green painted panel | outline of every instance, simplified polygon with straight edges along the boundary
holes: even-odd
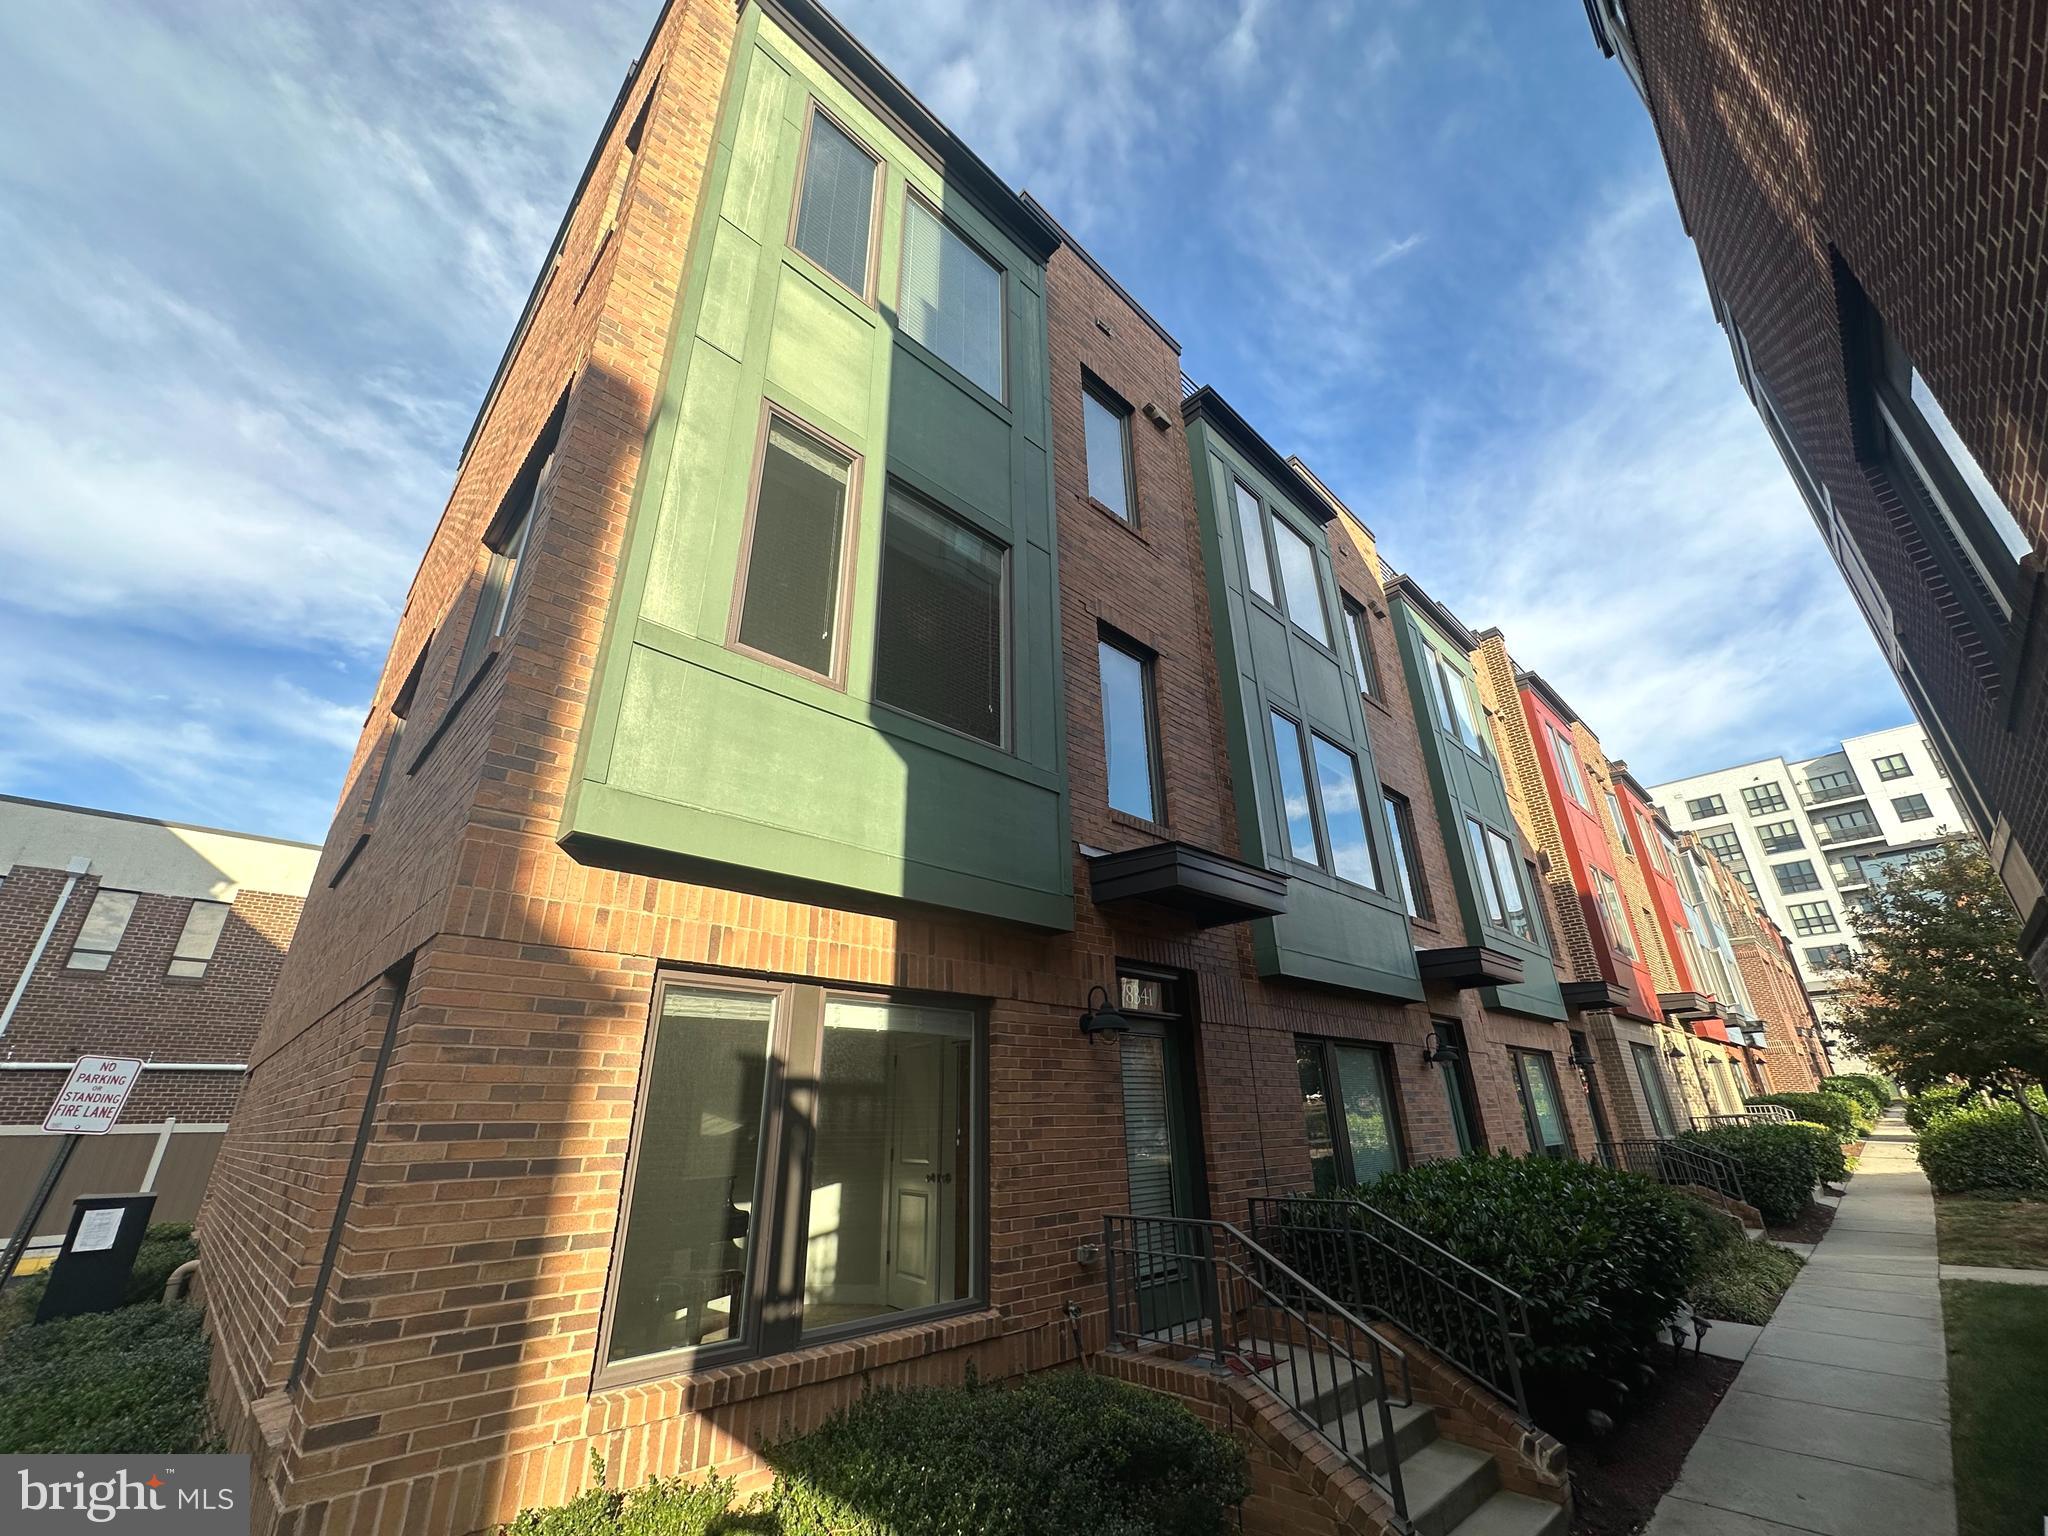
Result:
[[[782,265],[770,337],[767,368],[768,380],[807,401],[824,420],[851,427],[868,422],[874,325],[856,316],[837,296],[825,293],[818,280],[793,267]]]
[[[745,9],[656,409],[635,495],[622,571],[599,654],[597,684],[560,833],[581,850],[597,839],[639,845],[700,878],[854,905],[869,896],[942,906],[1054,929],[1073,926],[1052,498],[1042,424],[1048,419],[1042,271],[958,198],[947,213],[1009,268],[1013,409],[1005,411],[916,357],[894,337],[893,315],[837,288],[785,244],[811,99],[826,105],[884,159],[884,192],[876,237],[880,293],[894,289],[905,181],[946,200],[931,168],[756,6]],[[1010,545],[1011,748],[994,747],[890,709],[871,698],[884,506],[895,478]],[[861,454],[858,505],[851,509],[843,679],[821,681],[724,648],[745,529],[765,401]]]

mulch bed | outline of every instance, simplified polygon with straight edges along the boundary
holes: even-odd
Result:
[[[1571,1536],[1633,1536],[1647,1525],[1661,1498],[1676,1481],[1685,1458],[1740,1369],[1738,1362],[1688,1354],[1680,1362],[1659,1350],[1657,1381],[1638,1395],[1626,1417],[1603,1436],[1584,1429],[1566,1440],[1574,1503]]]
[[[1829,1229],[1835,1216],[1836,1206],[1810,1201],[1798,1221],[1787,1225],[1767,1225],[1766,1232],[1769,1238],[1785,1242],[1818,1243]]]

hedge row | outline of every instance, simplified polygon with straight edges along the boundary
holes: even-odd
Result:
[[[210,1354],[199,1308],[156,1303],[15,1328],[0,1345],[0,1451],[9,1454],[180,1454],[216,1450],[205,1404]]]
[[[1954,1111],[1929,1121],[1919,1134],[1918,1158],[1934,1190],[1940,1194],[1977,1190],[2037,1192],[2048,1191],[2048,1167],[2017,1103],[2005,1099]]]
[[[1895,1089],[1889,1081],[1874,1074],[1839,1074],[1820,1080],[1820,1091],[1841,1093],[1864,1102],[1873,1117],[1880,1116],[1893,1102],[1896,1096]]]
[[[1844,1141],[1859,1139],[1873,1127],[1876,1117],[1863,1100],[1836,1092],[1783,1092],[1751,1097],[1748,1102],[1754,1104],[1777,1104],[1790,1108],[1802,1120],[1826,1126]]]
[[[1769,1223],[1781,1225],[1796,1221],[1806,1209],[1816,1184],[1842,1180],[1848,1173],[1838,1134],[1823,1125],[1797,1121],[1789,1123],[1759,1123],[1746,1126],[1722,1126],[1682,1133],[1678,1140],[1725,1154],[1737,1163],[1743,1196]]]

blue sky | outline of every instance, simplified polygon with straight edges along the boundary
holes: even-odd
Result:
[[[1299,452],[1380,535],[1383,555],[1549,677],[1647,782],[1781,752],[1794,757],[1910,716],[1734,376],[1642,110],[1620,69],[1598,55],[1577,0],[1002,0],[841,0],[840,18],[1013,184],[1032,189],[1183,343],[1188,373],[1219,388],[1284,451]],[[11,61],[0,131],[0,774],[1,791],[318,840],[324,834],[410,575],[446,497],[462,439],[574,181],[657,2],[212,0],[202,7],[0,7],[0,54]]]

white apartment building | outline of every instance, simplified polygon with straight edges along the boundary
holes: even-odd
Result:
[[[1772,757],[1651,786],[1650,793],[1677,829],[1692,832],[1744,882],[1792,942],[1804,983],[1822,1011],[1832,988],[1830,973],[1855,948],[1849,914],[1870,900],[1870,891],[1886,869],[1946,837],[1970,832],[1946,771],[1919,725],[1911,724],[1848,738],[1837,751],[1798,761]]]

